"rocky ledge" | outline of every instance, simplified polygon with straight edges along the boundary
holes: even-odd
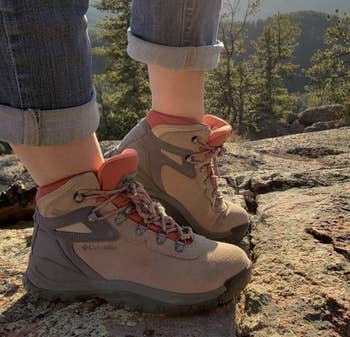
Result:
[[[139,337],[143,336],[166,337],[321,337],[350,337],[350,127],[334,130],[302,134],[242,143],[228,144],[228,154],[220,160],[222,178],[221,185],[227,197],[245,203],[251,214],[252,224],[248,238],[244,244],[254,262],[253,279],[238,301],[236,311],[234,305],[219,308],[213,312],[197,316],[176,318],[134,313],[118,310],[98,300],[67,304],[43,301],[26,297],[22,288],[21,279],[30,249],[31,223],[29,216],[32,212],[35,187],[26,173],[13,156],[0,156],[0,304],[2,314],[0,318],[0,335],[13,337],[28,336],[102,336]],[[104,143],[104,148],[111,148],[115,143]]]

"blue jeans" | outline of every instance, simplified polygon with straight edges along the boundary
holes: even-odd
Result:
[[[67,143],[87,136],[96,131],[99,121],[99,114],[92,83],[91,53],[85,14],[88,8],[88,0],[0,0],[0,139],[15,144],[22,144],[38,146]],[[214,68],[217,64],[222,45],[217,39],[217,30],[222,0],[133,0],[132,5],[131,27],[128,31],[128,53],[134,60],[175,70],[209,70]]]

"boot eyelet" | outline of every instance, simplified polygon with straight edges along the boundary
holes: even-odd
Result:
[[[175,248],[176,252],[181,253],[183,252],[185,247],[185,243],[183,241],[177,240],[175,244]]]
[[[157,244],[161,245],[164,244],[167,238],[167,235],[161,232],[157,233]]]
[[[76,192],[74,196],[74,200],[79,203],[82,203],[80,202],[84,201],[85,197],[84,194],[78,191],[79,192]]]
[[[134,212],[134,208],[132,207],[127,207],[124,212],[125,212],[125,215],[130,215]]]
[[[146,228],[144,226],[140,225],[138,225],[136,229],[136,235],[138,236],[142,236],[146,230]]]
[[[115,223],[118,225],[123,223],[126,219],[127,218],[125,214],[121,213],[117,215],[115,219]]]
[[[199,141],[199,136],[195,136],[193,137],[192,138],[192,142],[194,143],[198,143]]]
[[[90,222],[94,222],[98,220],[98,218],[95,212],[94,211],[88,214],[88,221]]]

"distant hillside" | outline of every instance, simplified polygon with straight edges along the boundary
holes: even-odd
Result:
[[[319,49],[324,49],[325,47],[323,39],[326,29],[330,26],[331,23],[328,18],[328,14],[311,11],[302,11],[288,14],[291,21],[296,24],[300,25],[301,29],[301,33],[296,50],[296,54],[294,62],[301,66],[295,78],[289,81],[288,86],[292,92],[298,91],[302,91],[307,82],[305,78],[302,74],[302,69],[307,69],[310,65],[310,61],[313,54]],[[268,20],[269,19],[263,20],[261,19],[254,22],[250,22],[247,27],[248,35],[248,41],[256,40],[261,33]],[[248,48],[248,53],[252,52],[252,50]]]
[[[300,11],[314,11],[328,13],[334,13],[336,9],[344,11],[350,11],[350,0],[263,0],[262,5],[260,10],[256,18],[266,18],[278,12],[285,13]],[[248,0],[243,0],[241,1],[245,2]]]

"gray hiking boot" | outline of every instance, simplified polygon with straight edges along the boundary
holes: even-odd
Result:
[[[214,240],[222,240],[232,242],[240,241],[247,232],[249,225],[249,218],[247,213],[242,207],[224,199],[218,188],[216,179],[217,175],[216,158],[224,153],[223,145],[232,132],[231,126],[219,118],[209,115],[205,116],[202,124],[187,119],[168,116],[152,110],[124,139],[116,149],[105,156],[120,152],[127,148],[135,148],[140,155],[140,163],[137,178],[145,187],[151,197],[160,201],[165,207],[168,213],[180,224],[191,226],[195,232]]]
[[[149,312],[163,312],[168,314],[189,313],[214,307],[218,304],[228,302],[244,288],[249,279],[251,263],[245,253],[238,247],[228,244],[212,241],[192,233],[191,228],[181,227],[152,201],[141,185],[132,178],[137,169],[138,160],[136,151],[129,149],[105,162],[97,174],[90,172],[78,175],[39,190],[35,218],[35,226],[29,263],[24,279],[25,286],[28,292],[45,298],[71,301],[79,299],[98,297],[106,300],[112,304],[128,309]]]

